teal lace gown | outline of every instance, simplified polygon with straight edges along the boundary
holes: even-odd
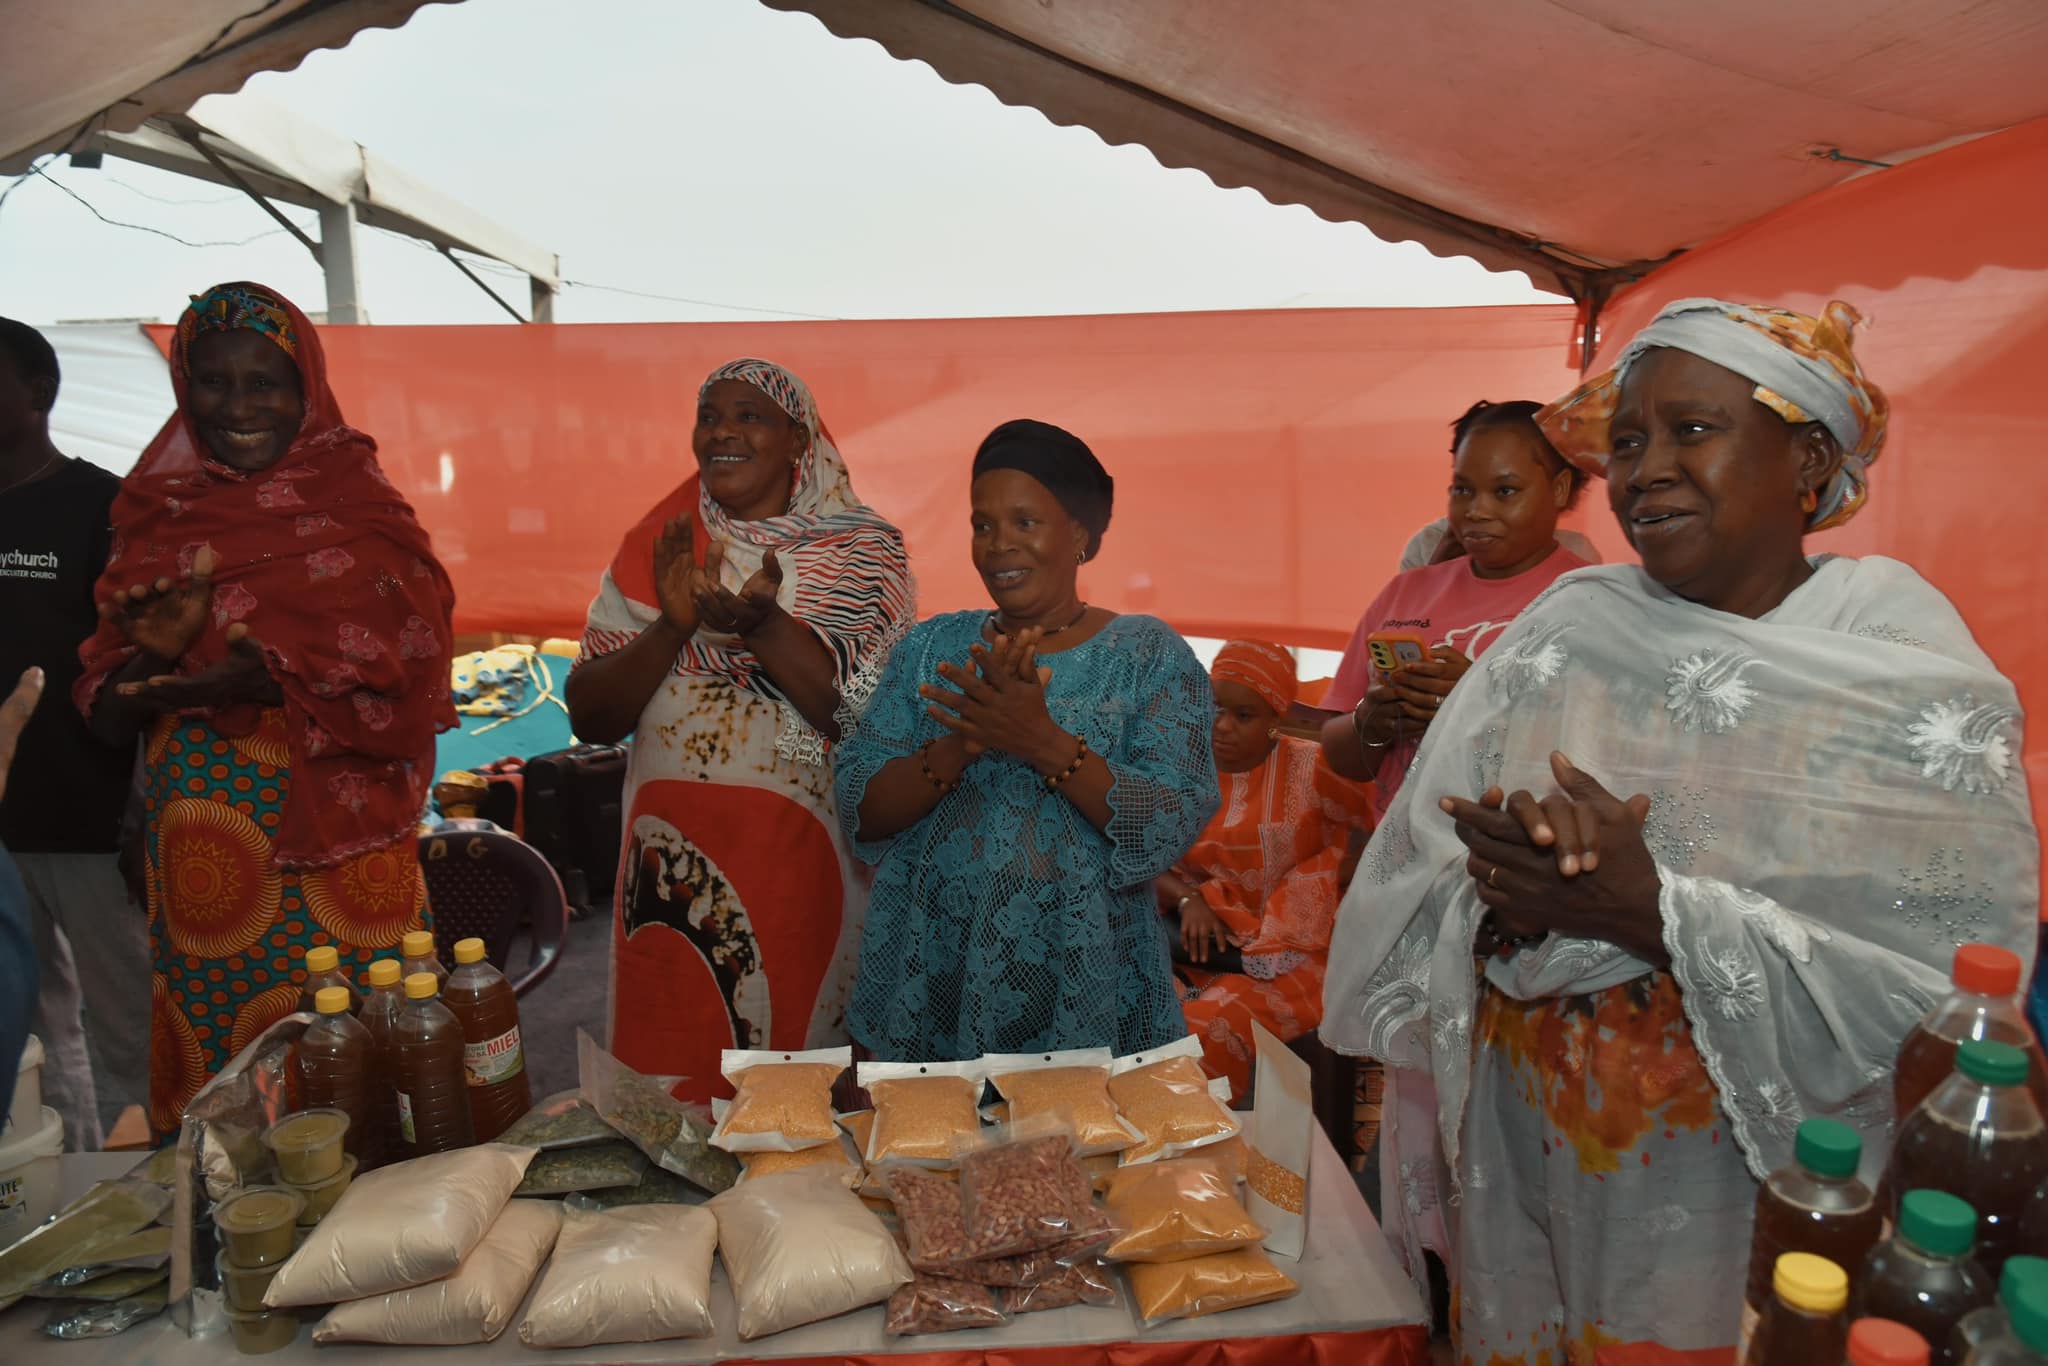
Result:
[[[1186,1033],[1151,886],[1198,838],[1220,800],[1210,741],[1214,704],[1208,677],[1184,641],[1154,617],[1124,616],[1070,650],[1048,656],[1047,708],[1062,728],[1085,739],[1113,770],[1110,829],[1101,832],[1020,759],[984,756],[923,821],[888,840],[858,840],[858,809],[869,782],[887,763],[946,733],[916,693],[944,660],[963,664],[987,614],[966,611],[918,624],[897,646],[854,734],[836,747],[834,793],[840,818],[859,857],[876,867],[849,1022],[852,1035],[883,1060],[962,1060],[982,1055],[1108,1045],[1120,1055],[1162,1045]]]

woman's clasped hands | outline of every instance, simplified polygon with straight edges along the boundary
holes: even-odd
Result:
[[[118,592],[98,609],[102,617],[117,623],[130,643],[143,653],[174,668],[203,634],[211,609],[216,556],[211,546],[201,546],[194,556],[191,569],[174,579],[168,576]],[[160,711],[223,707],[244,703],[277,704],[283,693],[270,674],[263,648],[245,623],[236,622],[226,629],[227,656],[195,673],[163,672],[117,684],[118,693]]]
[[[1641,960],[1660,966],[1669,961],[1662,939],[1661,878],[1642,834],[1651,799],[1640,794],[1621,800],[1559,752],[1550,758],[1559,793],[1540,799],[1523,789],[1508,795],[1495,786],[1475,802],[1456,797],[1442,798],[1440,808],[1454,819],[1456,835],[1468,850],[1466,869],[1488,914],[1488,928],[1495,940],[1522,941],[1552,933],[1613,943]]]
[[[1033,762],[1053,750],[1069,751],[1073,743],[1050,716],[1044,692],[1052,671],[1037,664],[1037,649],[1044,633],[1036,627],[1011,635],[998,635],[992,644],[974,644],[967,665],[941,662],[936,671],[949,688],[927,683],[919,688],[930,716],[962,740],[970,758],[992,750]]]

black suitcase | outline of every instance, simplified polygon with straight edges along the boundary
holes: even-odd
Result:
[[[622,843],[622,797],[628,752],[621,746],[583,745],[527,759],[523,768],[523,810],[526,842],[538,849],[557,870],[572,908],[593,912],[609,908]]]

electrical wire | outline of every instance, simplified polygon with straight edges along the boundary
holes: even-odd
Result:
[[[196,242],[156,227],[114,219],[101,212],[95,205],[64,183],[49,175],[38,166],[33,166],[30,173],[42,178],[84,207],[98,220],[110,226],[139,231],[162,237],[187,247],[198,249],[243,247],[286,230],[280,227],[275,227],[241,240]]]

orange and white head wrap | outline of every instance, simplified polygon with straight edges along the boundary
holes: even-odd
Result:
[[[1218,653],[1210,669],[1211,683],[1233,682],[1249,689],[1277,713],[1285,712],[1296,700],[1299,685],[1294,658],[1279,646],[1266,642],[1238,640],[1226,643]]]

